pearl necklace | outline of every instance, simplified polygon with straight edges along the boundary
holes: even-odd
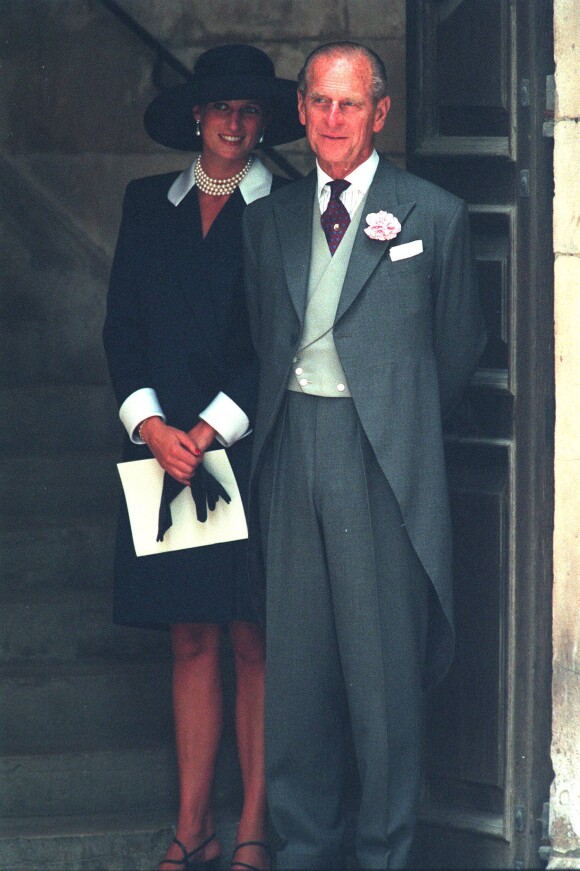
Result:
[[[198,157],[194,166],[194,175],[196,184],[202,192],[211,196],[223,196],[232,194],[248,172],[254,160],[253,155],[250,155],[246,164],[236,175],[225,179],[215,179],[207,175],[201,164],[201,157]]]

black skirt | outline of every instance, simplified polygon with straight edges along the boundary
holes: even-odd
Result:
[[[249,589],[247,558],[247,540],[242,540],[139,557],[135,555],[126,506],[123,499],[119,516],[116,548],[114,594],[114,619],[116,623],[147,628],[165,628],[172,623],[210,623],[225,624],[235,621],[257,622],[257,616]],[[252,442],[250,435],[227,450],[245,505]]]

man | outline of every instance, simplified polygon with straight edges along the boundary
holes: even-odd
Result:
[[[373,136],[383,128],[389,108],[384,69],[380,58],[359,45],[344,43],[319,47],[308,59],[299,78],[299,114],[318,164],[314,174],[249,207],[244,217],[249,317],[261,370],[255,437],[251,521],[255,526],[253,572],[267,582],[266,769],[272,820],[281,844],[278,869],[341,868],[343,779],[347,729],[351,729],[361,788],[355,851],[360,868],[401,868],[407,863],[417,812],[423,689],[446,672],[452,655],[451,546],[441,422],[463,394],[483,348],[484,336],[473,277],[466,206],[456,197],[391,165],[374,151]]]

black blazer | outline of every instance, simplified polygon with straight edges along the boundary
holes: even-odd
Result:
[[[250,342],[241,283],[241,217],[245,204],[238,189],[215,220],[206,238],[202,240],[201,221],[195,187],[176,207],[167,198],[167,192],[177,173],[135,180],[128,185],[124,201],[122,222],[111,275],[103,337],[112,383],[119,406],[133,392],[146,386],[155,389],[169,424],[185,430],[193,426],[199,414],[219,391],[223,391],[252,418],[255,406],[256,359]],[[146,448],[134,445],[126,438],[125,459],[148,455]]]

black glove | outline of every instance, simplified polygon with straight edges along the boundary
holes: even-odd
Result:
[[[157,541],[163,541],[165,532],[172,526],[172,520],[170,504],[182,490],[184,486],[165,471],[162,492],[159,510]]]
[[[214,476],[209,473],[201,463],[197,468],[194,476],[191,481],[190,489],[196,508],[197,521],[206,522],[207,518],[207,507],[210,511],[214,510],[220,497],[229,505],[231,498],[225,489]],[[182,490],[184,485],[179,482],[166,472],[164,478],[159,511],[157,541],[163,541],[164,535],[172,525],[170,504]]]
[[[190,488],[196,507],[197,520],[204,523],[207,519],[207,507],[210,511],[214,510],[220,497],[228,504],[231,502],[231,498],[225,489],[216,478],[207,471],[208,470],[201,463],[197,468],[194,476],[191,481]]]

